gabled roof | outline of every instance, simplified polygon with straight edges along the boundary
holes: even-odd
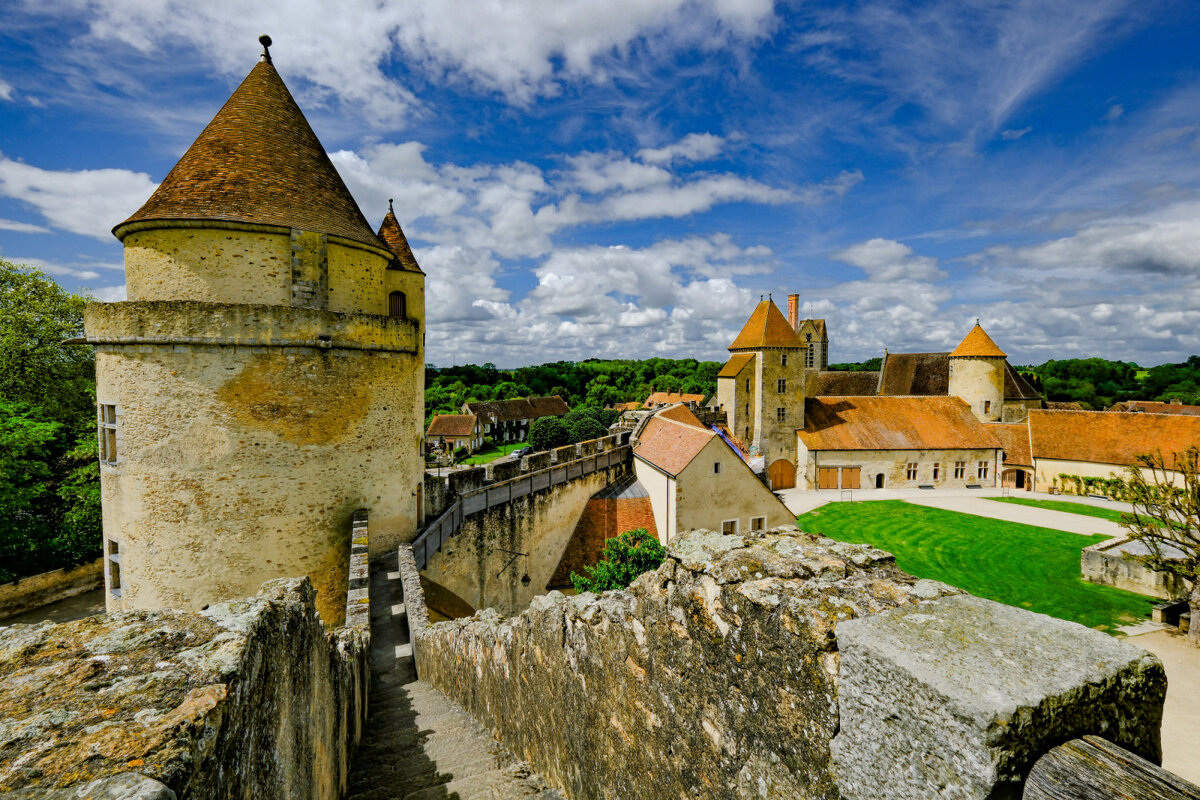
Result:
[[[886,353],[881,369],[882,377],[878,390],[880,395],[895,396],[943,396],[948,394],[949,362],[949,353]]]
[[[733,354],[728,361],[717,374],[717,378],[736,377],[754,358],[754,354],[750,353]]]
[[[785,317],[772,300],[763,300],[757,306],[742,330],[727,349],[732,350],[769,347],[798,348],[803,346]]]
[[[386,244],[388,249],[396,256],[396,264],[402,269],[423,274],[408,243],[389,201],[389,209],[382,222],[377,236]]]
[[[706,430],[709,430],[689,409],[686,405],[678,404],[662,409],[657,415],[658,418],[667,419],[677,422]]]
[[[1030,447],[1029,428],[1027,423],[988,423],[987,427],[999,442],[1004,451],[1004,464],[1018,466],[1033,466]]]
[[[383,242],[375,235],[283,81],[269,61],[259,61],[139,211],[112,230],[120,240],[140,222],[170,220],[242,222],[293,228],[334,235],[383,249]]]
[[[972,329],[949,356],[954,357],[1006,357],[1005,353],[999,348],[977,322]]]
[[[1200,447],[1200,417],[1177,415],[1111,412],[1030,410],[1028,421],[1031,439],[1032,455],[1036,458],[1109,464],[1118,467],[1133,465],[1139,454],[1161,451],[1169,462],[1172,454],[1191,446]]]
[[[1154,401],[1130,400],[1115,404],[1107,410],[1117,412],[1170,414],[1194,416],[1200,416],[1200,406]]]
[[[687,394],[671,392],[653,392],[647,399],[643,406],[647,408],[677,403],[694,403],[698,404],[704,402],[705,396],[701,394]]]
[[[635,455],[668,474],[674,476],[682,472],[713,438],[717,438],[717,434],[707,428],[676,420],[662,414],[657,414],[645,421],[639,432],[633,451]]]
[[[799,322],[796,329],[798,334],[807,324],[811,324],[814,329],[818,339],[824,339],[826,336],[826,321],[823,319],[806,319]]]
[[[1004,386],[1004,399],[1009,400],[1039,400],[1040,396],[1024,377],[1006,361],[1005,365]]]
[[[812,396],[869,396],[876,395],[880,373],[876,371],[822,371],[816,374],[807,388],[807,395]]]
[[[824,397],[806,399],[805,427],[796,433],[809,450],[909,450],[932,449],[987,449],[999,447],[998,442],[972,412],[969,406],[958,397]]]
[[[566,414],[569,409],[566,403],[557,396],[523,398],[498,401],[473,401],[463,404],[466,411],[485,419],[492,423],[514,421]]]
[[[534,419],[547,416],[558,416],[567,414],[570,410],[567,404],[557,395],[552,396],[544,396],[527,398]]]
[[[427,436],[443,436],[458,437],[471,436],[474,432],[477,422],[477,417],[473,414],[458,414],[456,415],[435,415],[427,431]]]

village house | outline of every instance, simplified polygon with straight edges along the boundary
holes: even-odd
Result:
[[[677,533],[701,528],[733,534],[794,523],[795,517],[752,471],[735,448],[714,430],[706,427],[682,404],[662,408],[643,420],[633,435],[634,474],[649,496],[660,541],[667,545]]]
[[[533,420],[544,417],[565,415],[569,410],[568,406],[558,395],[546,397],[535,397],[496,401],[475,401],[464,403],[461,410],[463,414],[476,416],[481,423],[483,435],[490,437],[497,444],[510,442],[523,441],[527,438],[529,426]]]
[[[1181,400],[1175,399],[1168,402],[1134,400],[1117,402],[1107,410],[1115,412],[1140,413],[1169,414],[1195,416],[1200,416],[1200,406],[1183,404]]]
[[[703,403],[706,395],[700,394],[692,394],[660,391],[652,393],[642,405],[643,409],[655,409],[678,403],[683,403],[693,409]]]
[[[460,447],[465,447],[469,453],[473,453],[483,446],[483,431],[477,415],[472,414],[434,415],[426,433],[426,445],[429,450],[437,449],[443,452],[451,452]]]

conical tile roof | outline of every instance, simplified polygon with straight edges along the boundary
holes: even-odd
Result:
[[[767,347],[779,347],[798,348],[803,346],[785,317],[772,300],[763,300],[757,306],[742,330],[728,349],[732,350]]]
[[[973,328],[950,355],[952,357],[1006,357],[1005,353],[999,348],[977,322]]]
[[[383,248],[286,86],[268,59],[256,65],[147,201],[135,214],[112,230],[119,240],[128,233],[133,223],[158,220],[207,220],[264,224],[324,233]]]
[[[391,207],[391,203],[389,200],[389,210],[385,216],[378,232],[378,238],[382,240],[396,257],[402,269],[423,274],[408,243],[405,235]]]

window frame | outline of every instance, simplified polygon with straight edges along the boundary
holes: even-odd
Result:
[[[782,407],[776,407],[776,422],[786,422],[786,408]]]
[[[105,562],[109,579],[109,591],[112,597],[119,598],[123,596],[123,586],[120,567],[121,563],[121,550],[119,541],[108,539],[105,544]]]
[[[910,481],[914,481],[918,480],[919,466],[919,462],[906,462],[906,480]]]
[[[786,392],[786,378],[778,378],[777,381],[777,393],[782,394]]]
[[[967,461],[956,461],[954,469],[954,479],[965,479]]]
[[[990,469],[990,461],[983,460],[985,461],[979,461],[977,465],[977,480],[987,480]]]
[[[407,298],[405,292],[398,290],[390,292],[387,296],[388,304],[388,310],[387,317],[398,319],[407,319]]]
[[[722,535],[738,535],[739,531],[739,519],[737,518],[732,519],[722,520],[721,524]],[[731,530],[726,530],[726,526],[731,526]]]
[[[117,435],[117,406],[113,404],[97,403],[98,453],[100,463],[111,466],[117,465],[119,461],[119,453]]]
[[[722,470],[722,465],[720,461],[714,461],[713,464],[713,474],[721,474]]]
[[[766,516],[759,516],[755,517],[750,517],[750,532],[760,532],[766,530]]]

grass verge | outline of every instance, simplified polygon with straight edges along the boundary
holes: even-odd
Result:
[[[512,442],[496,446],[495,445],[486,447],[460,462],[461,464],[474,465],[486,464],[499,458],[510,454],[515,450],[520,448],[526,446],[526,442]]]
[[[998,502],[1010,503],[1094,517],[1119,523],[1122,511],[1067,501],[1045,500],[1016,497],[990,497],[986,499]]]

